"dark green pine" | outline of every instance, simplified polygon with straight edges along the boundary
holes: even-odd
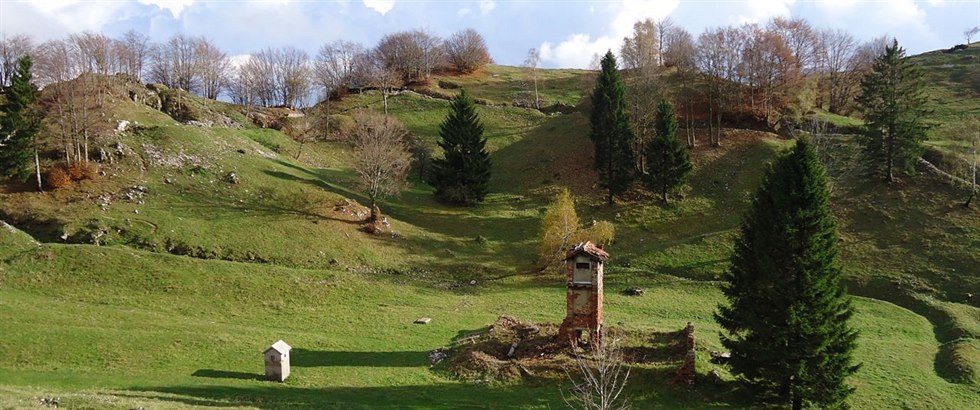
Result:
[[[668,200],[668,193],[683,185],[693,168],[687,150],[677,136],[678,125],[673,105],[667,101],[662,101],[659,105],[654,129],[656,133],[655,137],[645,148],[644,157],[649,169],[648,173],[643,176],[643,182],[649,189],[659,192],[665,204]]]
[[[5,91],[5,101],[0,108],[0,162],[0,172],[3,176],[20,181],[26,181],[31,175],[32,149],[33,139],[39,127],[39,122],[35,105],[37,97],[37,88],[32,83],[31,69],[32,63],[30,56],[26,55],[19,59],[17,69],[11,78],[11,84]]]
[[[862,81],[860,94],[857,99],[865,118],[865,131],[861,137],[864,161],[871,172],[889,182],[893,181],[895,172],[908,171],[914,167],[923,150],[922,144],[929,126],[923,121],[929,114],[921,71],[905,55],[904,49],[898,46],[897,40],[890,46],[886,47],[885,53],[876,59],[871,70]]]
[[[472,205],[484,200],[488,192],[488,187],[491,174],[491,162],[486,147],[486,140],[483,136],[484,128],[479,119],[473,100],[464,89],[451,103],[449,115],[440,127],[440,145],[444,154],[442,158],[435,159],[432,163],[429,182],[435,189],[436,197],[445,202],[458,205]]]
[[[592,97],[592,111],[590,115],[590,135],[595,147],[595,166],[598,172],[599,184],[608,191],[608,201],[612,204],[614,195],[620,195],[626,192],[636,177],[634,162],[633,144],[635,137],[630,127],[628,114],[626,108],[625,89],[617,68],[615,56],[609,51],[601,60],[601,70]]]
[[[842,271],[837,259],[837,228],[829,209],[829,199],[824,172],[810,143],[805,139],[800,139],[791,153],[782,156],[770,167],[741,228],[723,290],[727,303],[719,307],[716,319],[723,329],[722,343],[732,354],[730,365],[733,372],[754,387],[763,400],[778,400],[793,407],[846,408],[846,398],[853,390],[844,381],[859,368],[852,362],[857,333],[847,324],[854,311],[840,282]]]

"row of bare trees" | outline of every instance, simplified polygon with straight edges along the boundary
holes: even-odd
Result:
[[[369,49],[360,44],[342,40],[325,44],[312,59],[306,51],[292,47],[268,48],[234,60],[209,39],[178,34],[161,43],[152,43],[146,35],[132,30],[115,39],[99,33],[86,32],[37,44],[29,36],[21,35],[0,38],[0,85],[8,85],[18,57],[29,53],[35,58],[35,78],[41,86],[73,80],[84,73],[102,74],[126,73],[141,81],[153,82],[195,93],[210,99],[225,95],[242,104],[272,106],[301,106],[334,92],[371,87],[387,90],[413,82],[425,82],[436,70],[452,70],[463,73],[473,72],[491,62],[485,41],[476,30],[465,29],[443,39],[425,30],[402,31],[385,35],[375,47]]]
[[[681,84],[674,88],[674,98],[686,123],[688,145],[696,144],[692,131],[695,107],[703,107],[703,120],[708,129],[709,144],[720,145],[722,121],[748,116],[774,126],[791,110],[802,112],[819,107],[835,113],[845,114],[849,112],[862,75],[869,69],[873,59],[883,51],[888,39],[884,36],[862,43],[842,29],[815,29],[805,19],[776,17],[764,25],[752,24],[709,28],[695,37],[668,18],[657,22],[649,19],[635,23],[632,34],[624,39],[620,52],[629,80],[633,122],[639,128],[648,123],[655,104],[647,100],[664,98],[659,75],[669,68],[675,68]],[[637,136],[646,134],[638,129]]]

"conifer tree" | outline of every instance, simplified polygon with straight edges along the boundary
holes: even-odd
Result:
[[[909,170],[914,166],[922,151],[922,142],[928,127],[923,120],[929,112],[926,108],[927,100],[923,90],[924,86],[921,72],[905,55],[905,50],[894,40],[891,46],[886,47],[885,53],[876,59],[871,70],[862,81],[860,94],[857,100],[864,114],[866,125],[862,140],[864,158],[870,170],[887,181],[893,182],[895,170]]]
[[[35,104],[37,97],[37,88],[32,82],[32,76],[31,72],[32,62],[29,55],[25,55],[19,59],[17,68],[12,77],[10,86],[5,91],[5,101],[0,108],[0,174],[9,178],[20,181],[26,181],[31,175],[31,160],[33,156],[37,177],[38,190],[42,190],[35,139],[40,123]]]
[[[592,111],[590,116],[591,138],[595,147],[595,166],[598,172],[600,186],[608,190],[608,201],[611,205],[614,196],[624,193],[635,179],[635,171],[633,145],[635,137],[629,125],[629,118],[626,107],[625,89],[618,70],[615,56],[609,50],[601,61],[601,70],[592,97]]]
[[[464,88],[451,103],[449,115],[440,127],[440,146],[444,153],[443,157],[432,161],[429,182],[435,189],[435,196],[445,202],[460,205],[471,205],[483,201],[488,192],[488,188],[491,172],[491,162],[486,147],[486,140],[483,136],[484,128],[479,119],[472,99]]]
[[[677,136],[677,121],[675,112],[672,104],[665,100],[658,105],[656,120],[654,126],[656,136],[647,146],[644,153],[646,163],[649,169],[648,173],[643,176],[643,182],[649,189],[659,191],[664,202],[668,202],[668,192],[682,185],[693,168],[686,149]]]
[[[857,334],[847,323],[854,312],[840,282],[842,271],[837,259],[837,229],[829,209],[825,175],[812,146],[806,139],[800,139],[791,152],[779,158],[770,166],[741,228],[723,290],[727,301],[714,316],[723,329],[722,342],[732,353],[730,364],[733,372],[759,390],[759,397],[778,397],[796,409],[806,407],[829,408],[846,408],[845,398],[854,390],[844,380],[859,368],[851,361]]]

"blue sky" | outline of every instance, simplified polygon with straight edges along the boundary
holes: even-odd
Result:
[[[980,25],[980,0],[660,0],[590,1],[472,0],[468,1],[382,0],[47,0],[30,1],[0,0],[0,29],[4,34],[27,33],[42,41],[86,30],[116,36],[132,28],[148,35],[155,41],[163,41],[175,33],[207,36],[231,55],[242,55],[269,46],[293,45],[314,54],[321,45],[341,38],[373,46],[385,33],[422,27],[442,37],[471,26],[485,36],[492,55],[498,64],[519,65],[530,47],[541,49],[544,67],[586,67],[594,54],[617,48],[635,21],[648,17],[655,19],[669,16],[696,36],[707,27],[754,22],[762,23],[774,16],[801,16],[819,28],[843,28],[863,41],[884,34],[894,35],[911,54],[947,47],[964,41],[962,34],[967,28]]]

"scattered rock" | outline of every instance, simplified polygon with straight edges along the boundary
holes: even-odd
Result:
[[[418,324],[427,324],[431,322],[432,320],[432,318],[427,317],[423,317],[418,319],[413,323]]]
[[[126,120],[121,120],[117,122],[116,133],[120,133],[125,132],[130,124],[130,121]]]
[[[481,235],[478,235],[474,240],[475,242],[480,244],[484,244],[487,242],[487,238]]]
[[[223,180],[224,181],[231,184],[238,184],[240,183],[240,179],[237,173],[233,171],[224,175]]]
[[[629,287],[629,288],[624,289],[623,294],[627,296],[641,296],[645,293],[645,289],[636,287]]]
[[[145,197],[148,193],[148,188],[144,186],[140,185],[136,185],[126,189],[122,194],[122,198],[128,201],[133,203],[142,204]],[[109,197],[106,198],[106,203],[104,208],[108,206]]]
[[[172,178],[170,177],[165,177],[164,179],[164,183],[167,184],[173,184],[174,182]]]
[[[439,348],[428,353],[430,364],[435,365],[446,359],[448,356],[444,348]]]
[[[730,360],[731,356],[731,352],[719,352],[712,351],[710,354],[710,362],[717,364],[725,364]]]

